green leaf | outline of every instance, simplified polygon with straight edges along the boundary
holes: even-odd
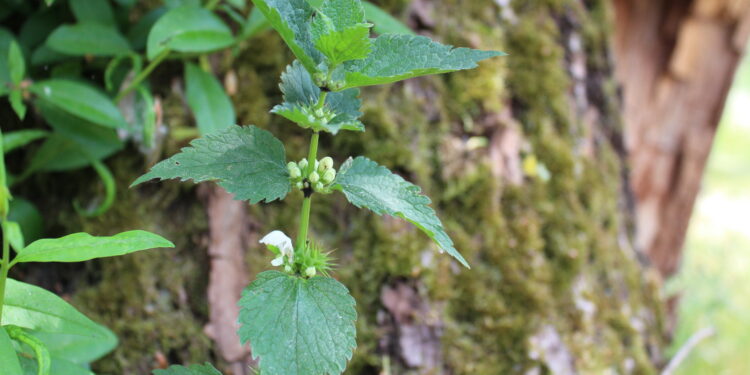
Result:
[[[36,140],[41,139],[47,136],[49,132],[42,130],[32,129],[34,130],[22,130],[14,131],[3,134],[3,152],[6,154],[16,149],[24,146]]]
[[[30,87],[30,91],[37,95],[38,99],[49,103],[69,113],[94,123],[113,128],[127,128],[127,124],[119,110],[107,96],[91,86],[76,81],[61,79],[53,79],[35,83]]]
[[[18,44],[14,40],[9,47],[8,54],[8,58],[9,74],[10,80],[14,85],[18,85],[23,79],[25,75],[26,67],[24,57]]]
[[[96,22],[104,25],[108,25],[113,27],[116,25],[113,11],[108,0],[69,0],[69,4],[72,12],[79,23],[90,22]]]
[[[404,34],[415,35],[415,33],[400,21],[395,18],[377,6],[367,1],[363,1],[362,4],[364,8],[367,20],[374,24],[374,31],[379,34],[393,33],[396,34]]]
[[[43,219],[40,213],[34,204],[23,198],[16,196],[11,202],[8,216],[8,220],[16,222],[20,225],[24,239],[27,241],[32,241],[40,238],[43,233]]]
[[[125,55],[131,52],[130,46],[127,40],[114,27],[96,22],[87,21],[73,25],[62,25],[55,29],[46,41],[46,45],[51,49],[56,52],[68,55],[79,56],[84,56],[88,55],[97,56],[114,56]],[[104,2],[102,1],[93,1],[92,3]]]
[[[372,53],[366,59],[347,61],[333,72],[334,88],[338,90],[354,87],[385,84],[420,76],[444,73],[475,68],[478,62],[492,57],[505,55],[501,52],[493,51],[483,51],[464,48],[456,48],[435,42],[426,37],[400,34],[384,34],[374,40]]]
[[[271,25],[270,24],[258,7],[253,7],[245,22],[243,23],[239,38],[243,40],[248,39],[266,30],[271,29]]]
[[[367,57],[372,50],[372,44],[369,37],[371,24],[362,23],[339,31],[332,31],[317,38],[315,42],[316,48],[322,52],[328,59],[330,66],[337,66],[341,63],[350,60],[363,59]]]
[[[185,69],[186,94],[188,103],[194,114],[199,129],[202,135],[210,134],[228,127],[236,123],[235,112],[231,101],[225,92],[222,86],[214,76],[206,72],[194,64],[186,63]]]
[[[153,59],[163,52],[170,50],[182,52],[191,52],[206,53],[227,47],[235,43],[230,29],[217,16],[207,9],[191,5],[185,5],[170,10],[156,22],[149,33],[147,45],[147,54],[149,59]]]
[[[11,247],[18,253],[19,253],[25,248],[25,243],[22,231],[20,226],[17,222],[11,221],[6,221],[6,225],[4,234],[8,236],[8,239]]]
[[[289,119],[304,128],[310,128],[316,131],[324,131],[334,134],[341,130],[364,131],[364,126],[359,120],[362,114],[359,110],[361,102],[358,98],[360,90],[356,89],[328,93],[324,107],[318,109],[317,104],[320,99],[321,91],[315,84],[311,76],[299,61],[294,61],[282,75],[282,82],[280,87],[284,95],[285,102],[274,107],[271,112]]]
[[[138,20],[127,32],[127,37],[134,49],[139,50],[146,48],[149,33],[153,26],[168,10],[166,7],[159,7],[147,13]]]
[[[321,54],[314,46],[311,36],[310,27],[308,22],[314,13],[314,9],[304,0],[253,0],[254,4],[264,15],[273,28],[278,32],[297,58],[309,72],[316,72],[318,65],[322,60]]]
[[[283,199],[290,191],[289,175],[286,166],[286,158],[283,144],[269,132],[253,126],[244,127],[232,126],[217,133],[210,134],[191,142],[191,147],[183,148],[180,153],[155,165],[150,172],[137,179],[131,186],[153,179],[170,179],[179,178],[184,181],[190,179],[196,182],[215,180],[238,200],[247,200],[254,204],[261,201],[271,202],[277,199]]]
[[[2,27],[0,27],[0,96],[9,93],[8,84],[11,83],[10,67],[8,63],[9,52],[11,44],[15,42],[14,34]]]
[[[188,366],[173,365],[166,369],[155,370],[151,373],[154,375],[223,375],[209,363],[205,363],[204,365],[198,365],[196,364]]]
[[[60,12],[56,10],[45,8],[41,8],[36,12],[25,18],[19,33],[19,42],[24,50],[32,50],[44,42],[52,31],[59,26],[65,16]]]
[[[241,308],[239,321],[242,325],[238,333],[243,342],[251,342],[255,359],[259,357],[262,373],[292,375],[342,374],[356,344],[354,323],[357,317],[354,300],[345,286],[331,278],[321,276],[305,279],[274,271],[267,271],[258,275],[257,279],[246,288],[238,304]]]
[[[68,360],[64,357],[59,357],[51,356],[50,375],[96,375],[82,366],[86,364],[79,365]],[[21,361],[24,371],[24,375],[38,375],[38,363],[32,358],[21,357]]]
[[[54,239],[41,239],[30,244],[14,259],[13,263],[34,262],[79,262],[97,258],[117,256],[154,248],[170,248],[174,246],[171,242],[157,235],[144,231],[137,230],[125,232],[109,237],[97,237],[84,233],[77,233]]]
[[[9,99],[12,108],[19,118],[19,119],[24,120],[27,108],[23,101],[23,95],[22,91],[16,89],[10,92]]]
[[[0,367],[3,371],[3,375],[24,375],[19,360],[12,342],[6,331],[0,326]]]
[[[329,0],[322,3],[312,20],[310,28],[316,48],[327,57],[330,69],[345,61],[365,58],[371,51],[371,43],[369,36],[371,24],[365,23],[365,14],[361,2],[357,0]]]
[[[77,347],[79,351],[85,352],[86,358],[96,359],[111,351],[117,345],[117,337],[105,327],[94,322],[82,314],[58,296],[44,289],[8,278],[6,287],[5,300],[1,321],[3,325],[14,325],[31,330],[33,335],[38,338],[50,348],[50,354],[54,356],[55,348],[54,344],[60,341],[49,341],[44,339],[51,337],[65,337]]]
[[[89,165],[95,160],[100,160],[122,149],[123,143],[119,138],[115,130],[103,127],[79,118],[45,101],[37,101],[36,105],[49,125],[55,130],[36,153],[33,157],[29,167],[24,172],[24,176],[39,170],[52,171],[60,171],[74,169]]]
[[[334,183],[334,188],[343,192],[351,203],[360,208],[368,208],[379,215],[386,214],[404,219],[415,225],[437,243],[441,249],[447,252],[462,264],[468,268],[468,263],[455,248],[434,210],[429,206],[431,202],[429,198],[421,194],[421,188],[406,181],[401,177],[392,173],[386,168],[364,157],[359,157],[353,160],[351,159],[342,165]]]

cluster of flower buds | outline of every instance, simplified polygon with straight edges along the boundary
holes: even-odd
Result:
[[[333,167],[333,159],[329,157],[325,157],[319,161],[316,160],[312,169],[309,169],[309,164],[307,159],[302,159],[299,163],[289,162],[287,166],[291,181],[299,190],[312,189],[317,192],[324,193],[330,193],[331,185],[336,177],[336,171]]]

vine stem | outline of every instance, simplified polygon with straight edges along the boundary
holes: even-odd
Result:
[[[165,49],[152,60],[133,80],[130,84],[115,97],[115,102],[121,101],[124,97],[135,89],[143,80],[147,78],[150,73],[167,57],[169,53],[169,49]]]

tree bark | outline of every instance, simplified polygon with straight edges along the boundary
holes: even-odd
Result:
[[[736,67],[746,47],[750,30],[750,0],[616,0],[616,36],[617,76],[624,89],[624,112],[627,145],[632,169],[632,184],[637,203],[637,226],[636,247],[645,252],[664,276],[669,276],[677,270],[690,217],[713,140]]]
[[[483,63],[480,69],[363,90],[365,133],[321,137],[320,156],[331,155],[340,165],[348,156],[366,155],[422,187],[472,269],[462,269],[410,223],[354,209],[339,195],[316,197],[310,231],[313,238],[333,252],[339,266],[334,273],[351,291],[358,305],[358,345],[347,374],[495,374],[592,373],[654,374],[660,366],[665,343],[659,282],[631,245],[633,218],[619,100],[610,45],[613,10],[608,0],[468,1],[388,0],[377,3],[409,23],[417,31],[449,44],[507,51],[510,56]],[[206,324],[227,312],[212,302],[207,267],[222,260],[206,258],[207,248],[222,241],[213,225],[223,221],[223,198],[201,205],[192,186],[175,182],[153,183],[129,191],[126,186],[144,170],[140,157],[124,153],[107,161],[118,177],[119,200],[104,218],[60,221],[66,232],[85,230],[99,234],[122,228],[152,229],[175,241],[178,249],[103,261],[74,276],[76,305],[116,330],[124,344],[93,368],[104,373],[141,374],[159,365],[155,353],[171,363],[215,362],[226,372],[235,359],[200,333]],[[309,134],[267,113],[280,98],[278,82],[282,69],[293,59],[278,36],[268,32],[248,42],[236,56],[230,51],[217,55],[221,72],[232,71],[240,85],[233,98],[240,124],[257,124],[284,140],[289,160],[304,158]],[[249,216],[258,220],[248,230],[255,237],[277,229],[294,234],[301,197],[293,193],[283,203],[249,206]],[[152,79],[163,102],[164,123],[173,126],[190,122],[179,95],[163,83],[180,79],[173,66],[165,64]],[[251,278],[269,266],[270,254],[251,239],[244,259]],[[25,186],[38,200],[57,200],[44,207],[52,218],[66,206],[59,194],[48,192],[55,184]],[[177,152],[182,142],[167,138],[165,156]],[[242,246],[241,235],[231,235],[231,246]],[[236,295],[236,280],[226,280]]]

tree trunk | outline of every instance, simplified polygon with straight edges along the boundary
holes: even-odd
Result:
[[[366,133],[322,137],[320,155],[331,155],[339,164],[351,155],[367,155],[424,188],[459,249],[474,267],[467,271],[443,254],[419,231],[403,221],[356,210],[338,195],[316,198],[311,223],[312,237],[334,252],[339,267],[333,274],[350,288],[358,304],[358,345],[347,374],[561,374],[594,373],[653,374],[661,362],[664,343],[659,280],[642,262],[632,243],[633,217],[617,88],[610,45],[613,10],[608,0],[468,1],[388,0],[378,4],[407,21],[416,30],[446,43],[507,51],[511,56],[483,63],[481,69],[363,90]],[[126,186],[146,168],[140,157],[124,153],[108,161],[118,180],[119,192],[116,207],[99,219],[77,219],[67,208],[70,199],[94,174],[81,171],[80,182],[66,182],[61,188],[45,182],[60,176],[42,176],[23,186],[28,196],[42,202],[57,232],[87,230],[100,235],[131,228],[152,229],[175,241],[178,248],[95,262],[68,278],[75,304],[118,332],[123,343],[114,353],[93,366],[104,373],[142,374],[165,363],[214,361],[229,374],[226,352],[203,335],[203,327],[218,313],[207,295],[210,244],[221,238],[211,221],[215,201],[204,207],[191,186],[176,182],[154,183],[129,191]],[[270,32],[250,41],[235,58],[230,52],[217,56],[221,73],[231,72],[241,84],[233,98],[240,123],[266,127],[287,143],[288,157],[298,160],[305,156],[308,135],[282,119],[269,117],[268,111],[280,98],[277,79],[292,57],[278,36]],[[229,240],[237,240],[243,231],[256,238],[277,228],[294,234],[301,197],[295,193],[284,202],[248,208],[248,219]],[[164,104],[164,123],[173,126],[191,121],[179,96],[168,83],[181,77],[174,64],[158,69],[154,81]],[[245,259],[250,276],[270,267],[271,255],[254,241],[248,241]],[[175,153],[182,144],[172,139],[165,144],[166,156]]]
[[[637,202],[637,226],[636,247],[645,252],[665,277],[677,271],[688,224],[712,143],[736,67],[741,58],[750,34],[750,0],[616,0],[616,35],[617,75],[624,88],[624,113],[627,145],[632,169],[632,184]]]

